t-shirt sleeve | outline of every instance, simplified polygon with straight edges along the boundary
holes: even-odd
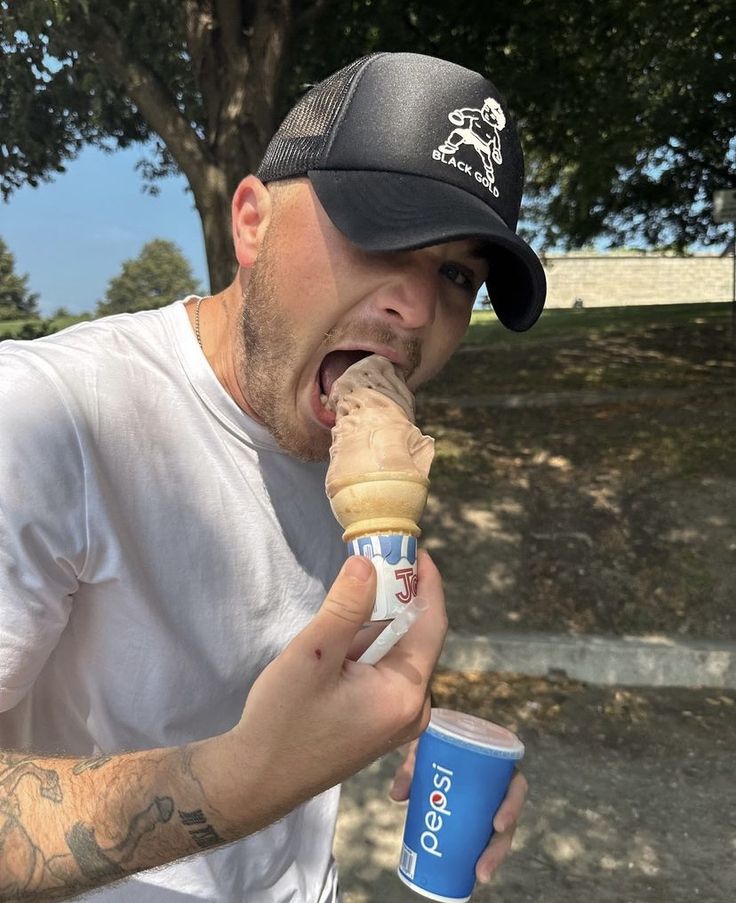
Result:
[[[31,351],[13,343],[13,347],[0,349],[0,712],[16,705],[32,685],[55,646],[69,618],[72,601],[85,560],[86,528],[83,454],[78,432],[60,380],[42,358],[35,360]]]

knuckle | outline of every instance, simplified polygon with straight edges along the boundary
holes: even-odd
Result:
[[[417,697],[411,711],[411,724],[415,727],[418,734],[424,731],[428,726],[430,719],[430,706],[425,694]]]
[[[414,693],[406,693],[401,700],[397,712],[397,727],[404,737],[404,743],[414,740],[426,727],[429,721],[429,708],[425,703],[425,699],[422,694]]]
[[[364,614],[364,606],[362,600],[352,595],[343,588],[332,588],[326,597],[323,606],[324,610],[335,616],[352,623],[358,622],[362,622]]]

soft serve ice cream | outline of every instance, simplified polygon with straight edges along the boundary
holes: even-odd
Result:
[[[378,588],[373,620],[392,618],[416,593],[416,541],[421,532],[418,524],[425,506],[429,484],[428,475],[434,452],[434,439],[423,435],[414,423],[414,399],[397,369],[386,358],[371,354],[349,367],[331,386],[327,403],[336,415],[326,487],[333,511],[345,531],[343,535],[351,554],[362,554],[372,558],[378,574]]]

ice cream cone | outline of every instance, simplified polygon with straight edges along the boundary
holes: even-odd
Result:
[[[348,542],[361,536],[396,533],[418,537],[421,533],[418,523],[425,507],[429,484],[428,479],[416,473],[378,472],[351,474],[328,482],[327,490],[335,517],[344,529],[343,541]]]
[[[386,358],[372,355],[352,364],[330,387],[328,403],[336,415],[325,487],[335,516],[342,528],[349,554],[362,555],[371,559],[377,573],[376,598],[371,621],[393,619],[417,593],[417,538],[420,534],[419,522],[427,499],[429,483],[428,475],[434,451],[434,440],[420,432],[414,422],[414,400],[402,376]],[[324,375],[329,383],[329,372],[341,363],[339,356],[326,366]]]

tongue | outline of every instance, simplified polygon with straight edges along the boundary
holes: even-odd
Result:
[[[324,358],[320,370],[320,378],[322,390],[328,397],[335,381],[353,364],[367,356],[368,352],[362,352],[357,351],[335,351],[330,353]]]

